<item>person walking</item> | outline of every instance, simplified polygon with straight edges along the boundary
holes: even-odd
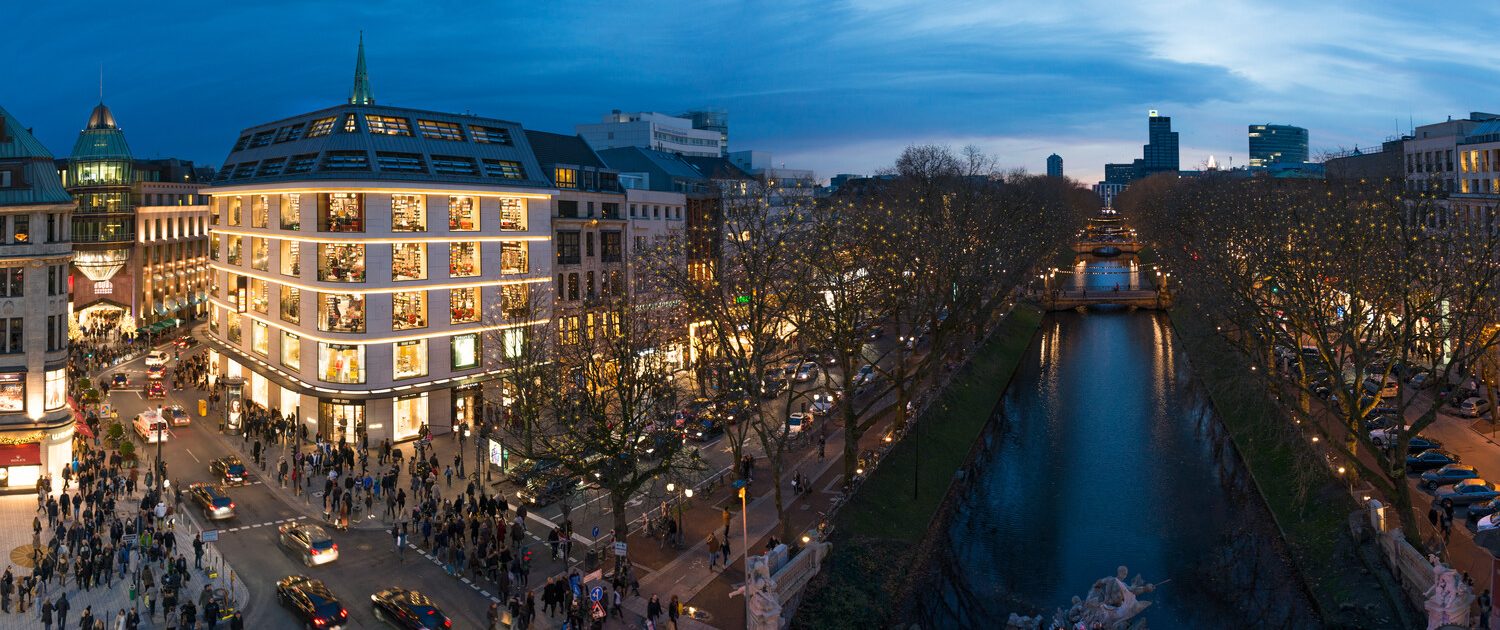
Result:
[[[40,619],[43,625],[43,630],[50,630],[53,622],[53,613],[54,609],[52,601],[49,599],[44,601],[40,610]]]
[[[1477,599],[1478,608],[1479,608],[1478,628],[1482,630],[1488,630],[1491,626],[1490,620],[1491,612],[1492,600],[1489,588],[1485,589]]]
[[[729,537],[726,535],[720,542],[720,547],[723,557],[722,561],[725,568],[728,569],[731,551]]]
[[[682,611],[682,606],[678,596],[674,594],[670,601],[667,609],[667,613],[671,629],[678,630],[678,620]]]
[[[648,602],[647,607],[646,616],[647,622],[653,626],[657,623],[657,621],[661,616],[663,611],[661,602],[656,594],[652,594]]]
[[[65,592],[60,593],[54,608],[59,626],[59,630],[66,630],[67,624],[67,618],[70,606]]]
[[[716,567],[719,550],[719,546],[716,532],[711,531],[708,536],[706,543],[708,554],[710,571]]]
[[[727,539],[730,534],[730,526],[732,518],[732,515],[727,506],[722,509],[722,519],[724,527],[724,538]]]

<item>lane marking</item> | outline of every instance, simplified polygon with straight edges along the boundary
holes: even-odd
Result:
[[[201,464],[201,460],[194,454],[188,449],[184,448],[184,451],[192,457],[197,462]]]
[[[294,517],[264,522],[255,524],[243,525],[220,530],[223,533],[230,533],[268,526],[273,526],[309,518],[305,516],[296,516]]]

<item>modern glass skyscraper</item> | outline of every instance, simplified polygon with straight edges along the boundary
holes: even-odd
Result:
[[[1143,148],[1143,156],[1136,174],[1138,179],[1162,172],[1177,172],[1179,168],[1179,134],[1171,129],[1171,117],[1159,116],[1157,110],[1150,110],[1148,120],[1148,142]]]
[[[1056,177],[1060,178],[1064,176],[1063,167],[1063,159],[1058,155],[1054,153],[1048,157],[1046,162],[1047,166],[1047,175],[1050,177]]]
[[[1287,125],[1264,124],[1264,125],[1248,125],[1248,136],[1250,167],[1263,167],[1279,162],[1303,163],[1309,160],[1308,131],[1304,128]]]

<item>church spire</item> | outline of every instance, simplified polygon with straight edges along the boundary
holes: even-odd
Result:
[[[348,103],[358,105],[373,105],[375,102],[372,95],[366,68],[362,31],[361,30],[353,89]]]

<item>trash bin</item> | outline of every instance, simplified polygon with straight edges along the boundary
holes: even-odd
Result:
[[[591,572],[597,569],[599,565],[599,556],[598,551],[594,549],[589,549],[585,555],[584,562],[584,568],[585,572]]]

